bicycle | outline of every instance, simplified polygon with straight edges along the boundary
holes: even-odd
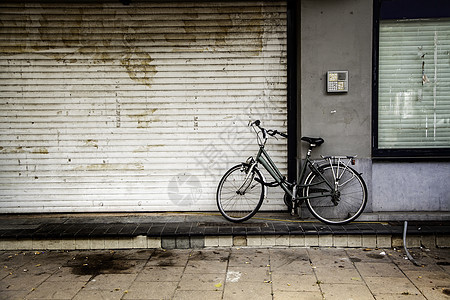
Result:
[[[354,166],[356,156],[322,156],[321,160],[311,160],[311,152],[325,142],[322,138],[304,137],[300,139],[310,144],[296,181],[290,183],[281,173],[265,149],[268,136],[274,137],[279,136],[287,138],[287,135],[276,130],[267,130],[261,126],[261,122],[257,120],[249,124],[256,133],[259,150],[255,158],[249,157],[246,161],[231,168],[223,176],[218,185],[216,196],[217,205],[220,212],[226,219],[232,222],[243,222],[255,215],[260,208],[267,193],[267,188],[280,186],[285,192],[284,201],[293,215],[298,207],[304,202],[313,216],[324,223],[331,224],[345,224],[354,220],[362,213],[367,202],[367,187],[360,173],[349,167],[350,163]],[[258,167],[259,163],[272,177],[274,182],[267,182]]]

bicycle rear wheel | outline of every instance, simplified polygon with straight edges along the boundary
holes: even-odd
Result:
[[[233,167],[224,174],[218,186],[216,198],[218,208],[222,215],[228,220],[234,222],[241,222],[249,219],[258,211],[262,204],[265,193],[262,176],[259,170],[255,168],[252,169],[251,174],[248,174],[249,165],[240,164]]]
[[[310,173],[305,182],[307,186],[304,191],[306,198],[306,204],[309,210],[316,218],[325,223],[330,224],[345,224],[354,220],[362,213],[367,202],[367,188],[365,183],[361,176],[354,170],[341,164],[328,164],[319,168],[321,175],[334,187],[330,187],[318,174]]]

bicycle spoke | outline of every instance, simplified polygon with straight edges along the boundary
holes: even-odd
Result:
[[[251,217],[259,208],[262,202],[264,195],[263,185],[255,181],[253,177],[257,176],[260,180],[262,178],[258,170],[251,171],[255,173],[248,177],[246,172],[242,170],[242,166],[238,165],[229,170],[224,176],[219,184],[217,195],[217,204],[220,211],[224,217],[231,221],[238,222],[243,221]]]
[[[341,165],[329,165],[322,168],[324,173],[312,175],[307,183],[314,185],[306,189],[307,196],[312,196],[306,200],[308,208],[314,216],[325,223],[336,224],[343,224],[349,222],[360,215],[365,205],[367,198],[367,192],[365,184],[360,176],[349,167]],[[334,185],[336,176],[338,183],[337,190],[331,190],[327,184],[321,183],[322,180],[321,175],[330,182],[330,185]],[[328,191],[325,197],[324,190]]]

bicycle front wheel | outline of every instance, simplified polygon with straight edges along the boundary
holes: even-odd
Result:
[[[249,166],[242,164],[233,167],[225,173],[220,182],[217,190],[216,199],[218,208],[222,215],[228,220],[234,222],[241,222],[249,219],[258,211],[262,204],[264,197],[264,189],[262,176],[259,170],[254,167],[249,175]]]
[[[305,182],[307,186],[304,191],[307,198],[306,203],[309,210],[316,218],[325,223],[330,224],[345,224],[354,220],[362,213],[367,202],[367,188],[365,183],[361,176],[354,170],[341,164],[329,164],[318,168],[323,178],[319,174],[310,173]],[[327,184],[324,179],[329,183]]]

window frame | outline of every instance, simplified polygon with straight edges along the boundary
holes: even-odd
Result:
[[[408,158],[417,159],[439,159],[446,158],[450,159],[450,147],[446,148],[379,148],[378,143],[379,132],[378,131],[379,111],[378,107],[379,93],[378,89],[379,67],[379,42],[380,20],[387,19],[410,19],[450,17],[450,2],[443,2],[447,0],[432,0],[438,5],[428,5],[429,9],[422,10],[420,5],[424,2],[418,0],[374,0],[373,13],[373,41],[372,64],[372,156],[375,159],[403,159]],[[410,8],[409,10],[383,11],[381,6],[384,2],[394,8],[397,4],[398,7],[406,7]],[[408,1],[408,6],[405,5]]]

